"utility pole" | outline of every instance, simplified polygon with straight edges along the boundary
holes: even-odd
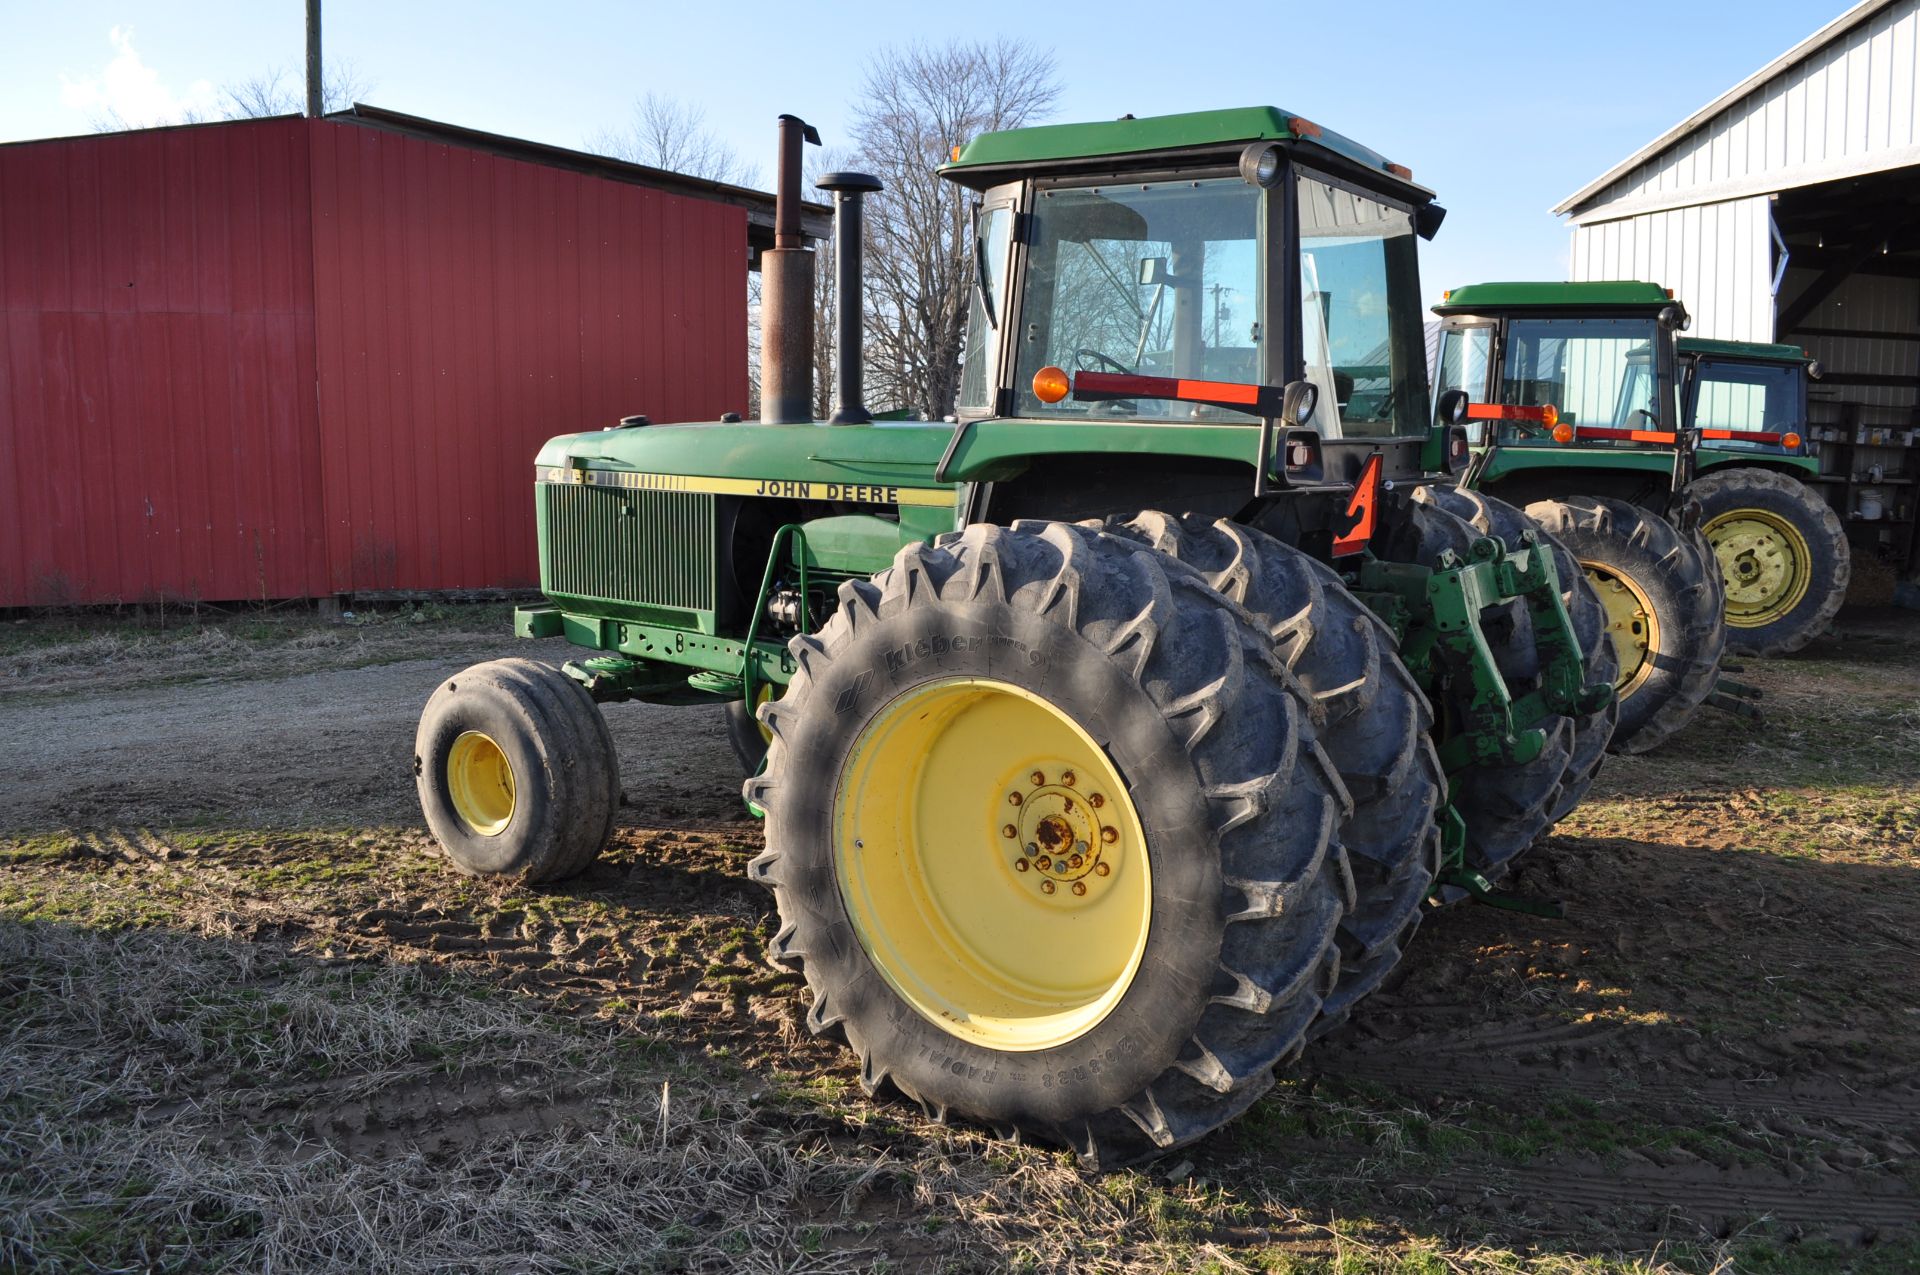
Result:
[[[319,118],[324,112],[321,33],[321,0],[306,0],[306,115],[310,118]]]

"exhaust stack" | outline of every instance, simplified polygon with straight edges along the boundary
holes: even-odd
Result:
[[[825,174],[816,183],[817,188],[833,193],[835,206],[833,249],[834,253],[836,316],[835,349],[835,405],[830,424],[866,423],[873,419],[863,402],[863,203],[865,195],[882,190],[881,180],[867,174],[843,171]]]
[[[762,285],[761,422],[769,424],[810,422],[812,418],[813,287],[815,254],[807,247],[801,228],[802,143],[821,144],[817,131],[797,117],[784,114],[779,117],[779,145],[774,248],[761,253]]]

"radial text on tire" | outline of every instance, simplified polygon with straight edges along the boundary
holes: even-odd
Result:
[[[1822,496],[1789,474],[1743,466],[1710,471],[1687,489],[1701,504],[1701,528],[1712,546],[1726,584],[1727,648],[1744,655],[1777,656],[1799,651],[1828,627],[1844,601],[1851,573],[1849,544],[1838,516]]]
[[[887,572],[841,586],[839,610],[817,635],[794,639],[797,673],[783,697],[761,710],[774,735],[765,772],[745,789],[767,812],[767,846],[751,873],[775,892],[781,923],[769,955],[807,975],[812,1031],[842,1034],[860,1059],[863,1088],[896,1087],[930,1111],[1061,1142],[1100,1168],[1146,1159],[1198,1138],[1238,1115],[1272,1084],[1272,1067],[1300,1047],[1334,981],[1349,879],[1335,833],[1347,805],[1337,774],[1314,738],[1309,706],[1256,625],[1188,568],[1130,542],[1060,523],[1016,523],[1011,529],[981,525],[903,550]]]
[[[581,685],[554,667],[525,659],[505,659],[473,666],[444,681],[430,696],[417,730],[414,763],[417,793],[428,825],[453,864],[468,874],[513,878],[532,883],[561,879],[585,870],[606,843],[621,796],[614,743],[598,708]]]

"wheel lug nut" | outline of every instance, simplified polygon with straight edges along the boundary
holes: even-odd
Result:
[[[1030,857],[1038,855],[1039,849],[1037,843],[1029,842],[1024,848],[1026,854]]]
[[[1045,779],[1044,772],[1037,770],[1031,773],[1030,779],[1034,787],[1040,787],[1045,785]]]
[[[1040,888],[1043,893],[1047,894],[1051,894],[1055,892],[1055,885],[1053,881],[1049,879],[1042,879],[1040,883]]]
[[[1016,859],[1014,866],[1017,872],[1025,872],[1029,870],[1030,866],[1028,859],[1022,857]]]
[[[1080,854],[1084,854],[1088,852],[1089,846],[1085,840],[1076,841],[1075,850]]]
[[[1104,862],[1095,863],[1094,872],[1101,877],[1109,876],[1111,870],[1110,865]]]
[[[1093,807],[1098,808],[1104,805],[1105,799],[1101,793],[1096,792],[1089,795],[1088,800]]]
[[[1068,866],[1073,869],[1078,869],[1082,866],[1083,860],[1081,854],[1073,854],[1068,861]]]
[[[1017,836],[1017,827],[1013,824],[1008,824],[1003,826],[1000,834],[1005,838],[1013,838]]]
[[[1077,896],[1084,896],[1086,892],[1086,886],[1084,882],[1080,881],[1076,881],[1072,883],[1072,892]]]
[[[1065,786],[1071,787],[1075,785],[1077,777],[1074,771],[1068,770],[1063,773],[1061,777],[1061,783]]]
[[[1042,855],[1037,858],[1036,863],[1039,868],[1043,871],[1049,870],[1053,867],[1053,862],[1050,856]]]
[[[1110,827],[1102,827],[1100,835],[1103,843],[1112,844],[1118,840],[1118,832],[1117,828],[1109,826]]]
[[[1022,804],[1023,799],[1021,794],[1018,791],[1009,793],[1008,798],[1009,804],[1017,807]]]

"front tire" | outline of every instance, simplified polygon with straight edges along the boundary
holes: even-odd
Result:
[[[1826,500],[1797,479],[1772,471],[1747,466],[1710,471],[1686,489],[1701,505],[1701,525],[1725,581],[1727,647],[1740,654],[1770,657],[1797,652],[1826,630],[1843,604],[1851,575],[1850,550],[1842,523]]]
[[[1334,981],[1349,881],[1334,831],[1345,812],[1339,781],[1314,736],[1308,705],[1251,620],[1189,570],[1128,542],[1065,524],[1021,522],[1009,529],[983,525],[903,550],[887,572],[841,586],[839,609],[818,634],[791,643],[799,667],[783,698],[762,710],[773,736],[765,772],[745,789],[767,812],[767,847],[751,874],[774,891],[781,922],[769,954],[805,974],[813,996],[809,1028],[842,1035],[859,1057],[868,1094],[889,1083],[930,1110],[1064,1143],[1097,1168],[1142,1160],[1195,1140],[1238,1115],[1271,1086],[1273,1066],[1300,1049]]]
[[[598,708],[581,685],[554,667],[517,657],[472,666],[442,683],[428,699],[416,735],[414,769],[417,793],[428,825],[455,868],[470,875],[509,878],[531,883],[563,879],[586,869],[607,841],[621,796],[614,742]]]

